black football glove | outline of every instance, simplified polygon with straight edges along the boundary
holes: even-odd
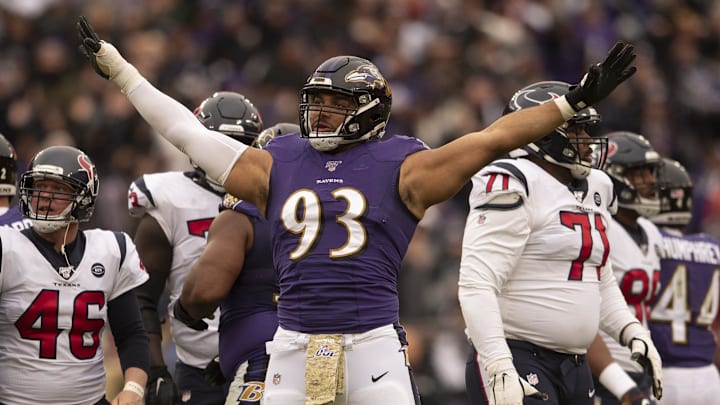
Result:
[[[201,319],[194,319],[187,311],[182,305],[180,299],[178,299],[173,306],[173,315],[176,319],[192,329],[199,331],[208,330],[208,324]]]
[[[95,71],[101,76],[106,79],[110,78],[109,74],[98,65],[95,54],[101,49],[101,41],[90,24],[84,16],[80,16],[76,26],[80,42],[79,49],[80,53],[89,61]]]
[[[227,381],[221,370],[219,362],[219,357],[217,354],[207,365],[204,370],[204,379],[212,386],[220,386],[224,385]]]
[[[603,62],[592,65],[579,84],[573,88],[565,95],[566,99],[575,111],[579,111],[587,107],[595,104],[606,97],[621,83],[633,75],[636,71],[636,67],[630,65],[636,57],[633,45],[619,41],[612,48]]]
[[[173,405],[180,404],[179,394],[171,376],[166,367],[151,367],[148,376],[145,397],[145,405]]]

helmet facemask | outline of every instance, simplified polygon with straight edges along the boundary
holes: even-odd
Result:
[[[524,147],[525,151],[548,162],[568,169],[574,179],[584,179],[589,175],[592,169],[603,169],[607,153],[607,137],[592,137],[587,134],[589,127],[600,122],[600,116],[590,107],[594,111],[586,116],[576,116],[550,134],[538,141],[529,144]]]
[[[605,171],[612,179],[620,208],[632,211],[641,216],[650,218],[660,213],[660,202],[658,192],[657,174],[661,163],[660,156],[643,136],[635,133],[624,131],[618,131],[607,134],[609,140],[608,157]]]
[[[86,221],[90,218],[94,201],[91,190],[73,179],[65,176],[47,173],[37,172],[24,175],[20,184],[20,198],[24,216],[31,220],[33,228],[42,233],[52,233],[72,223]],[[50,190],[36,187],[36,182],[46,180],[62,184],[68,187],[70,191]],[[60,212],[54,213],[46,209],[58,201],[65,202],[66,206]],[[46,205],[40,206],[41,203],[47,201]]]
[[[657,225],[684,228],[689,224],[692,218],[692,205],[694,185],[690,176],[684,166],[674,159],[664,158],[658,168],[657,178],[660,203],[660,213],[650,219]]]
[[[355,143],[383,136],[390,113],[392,98],[390,87],[376,66],[366,59],[353,56],[337,56],[324,61],[307,80],[300,92],[299,120],[301,136],[309,139],[312,146],[317,150],[325,152],[334,150],[342,145]]]
[[[510,152],[510,157],[517,157],[531,155],[555,165],[562,167],[568,170],[574,179],[583,179],[588,176],[593,168],[602,169],[607,153],[607,139],[603,137],[592,137],[588,132],[590,127],[601,122],[601,117],[595,108],[589,106],[578,112],[565,123],[541,139]],[[569,83],[554,81],[542,81],[527,86],[517,91],[511,99],[505,109],[504,114],[540,105],[560,97],[568,93],[572,87]]]
[[[380,100],[372,97],[368,94],[352,95],[342,91],[323,92],[322,90],[309,90],[302,93],[302,102],[300,106],[300,112],[301,132],[303,137],[309,138],[311,144],[316,150],[325,152],[334,150],[341,145],[363,141],[376,136],[382,136],[384,132],[386,121],[371,117],[379,115],[375,111],[380,107]],[[335,94],[347,96],[350,102],[348,106],[338,105],[327,105],[319,101],[322,93],[329,95]],[[328,129],[325,120],[333,115],[343,116],[342,120],[333,131]]]

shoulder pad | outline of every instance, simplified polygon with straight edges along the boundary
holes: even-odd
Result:
[[[128,192],[128,207],[129,213],[132,217],[139,218],[143,216],[147,211],[155,208],[155,202],[151,192],[147,187],[144,177],[138,177],[130,186]]]

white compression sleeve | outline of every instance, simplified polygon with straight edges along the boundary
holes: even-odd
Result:
[[[207,129],[194,115],[189,109],[151,85],[146,79],[127,93],[127,97],[141,115],[151,127],[189,157],[200,167],[205,171],[208,177],[223,185],[235,163],[248,147],[248,146],[221,133]]]

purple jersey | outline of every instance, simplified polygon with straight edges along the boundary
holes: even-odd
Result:
[[[649,325],[654,343],[663,360],[663,367],[697,367],[711,365],[716,346],[709,327],[716,315],[720,296],[720,242],[707,235],[676,235],[663,231],[664,254],[661,263],[661,288],[653,303]]]
[[[418,221],[399,198],[398,187],[400,167],[407,155],[427,148],[420,140],[403,136],[394,136],[384,141],[372,140],[336,154],[318,152],[304,139],[297,136],[282,136],[275,139],[265,147],[273,156],[267,217],[271,221],[273,252],[280,288],[278,313],[280,324],[285,329],[306,333],[358,333],[399,321],[397,283],[400,266]]]
[[[226,297],[222,302],[219,332],[220,363],[224,376],[234,376],[238,367],[247,360],[261,359],[265,357],[265,342],[271,341],[278,325],[276,307],[274,298],[278,291],[277,281],[273,267],[270,243],[270,228],[256,207],[246,202],[237,200],[231,204],[227,195],[223,204],[249,217],[254,229],[253,245],[246,255],[242,271]]]
[[[19,205],[14,205],[9,208],[4,214],[0,215],[0,226],[4,226],[19,230],[27,229],[31,227],[31,221],[28,219],[23,217]]]

